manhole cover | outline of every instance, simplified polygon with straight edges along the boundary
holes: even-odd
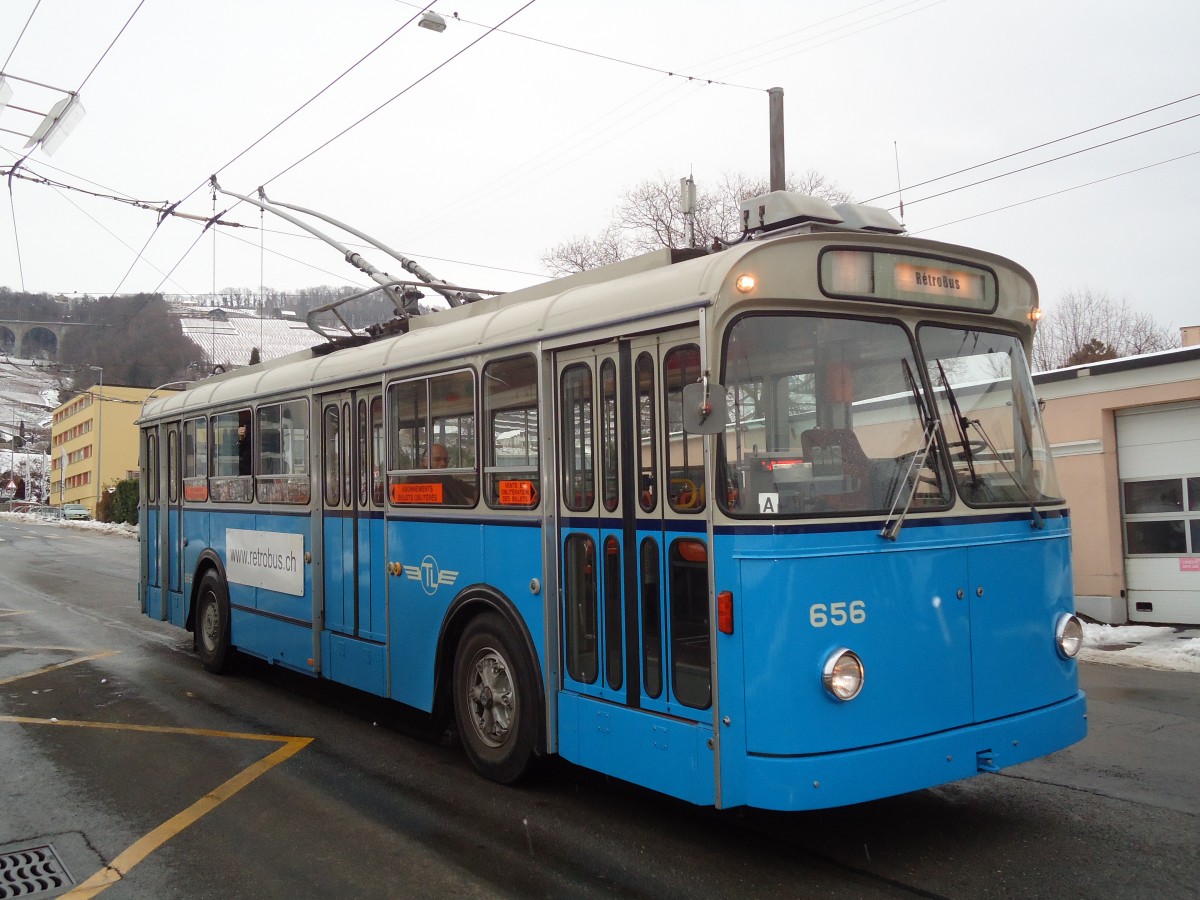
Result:
[[[50,844],[36,847],[7,852],[0,855],[0,900],[31,897],[70,886],[74,882]]]

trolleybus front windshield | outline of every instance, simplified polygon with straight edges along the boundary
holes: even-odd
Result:
[[[924,357],[947,442],[957,490],[966,503],[975,506],[1017,505],[1059,501],[1060,495],[1047,440],[1044,435],[1021,342],[1011,335],[954,327],[927,325],[918,328],[918,342]]]
[[[726,342],[722,377],[728,391],[729,423],[721,439],[718,501],[729,514],[756,517],[886,513],[899,497],[914,510],[947,507],[951,501],[949,482],[942,471],[920,373],[908,332],[898,323],[799,314],[781,315],[747,315],[733,324]]]

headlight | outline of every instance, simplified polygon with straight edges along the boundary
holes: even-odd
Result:
[[[865,676],[863,664],[855,653],[845,648],[840,648],[832,653],[827,659],[823,668],[822,682],[826,690],[837,700],[846,701],[854,699],[860,692],[863,686]]]
[[[1055,636],[1056,644],[1059,654],[1066,659],[1072,659],[1076,657],[1083,644],[1083,631],[1081,622],[1074,614],[1064,614],[1059,617],[1056,627]]]

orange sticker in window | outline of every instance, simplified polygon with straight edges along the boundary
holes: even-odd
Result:
[[[391,501],[395,504],[441,504],[443,500],[443,485],[439,483],[395,483],[390,486],[390,493]]]
[[[535,491],[533,483],[527,480],[516,480],[512,481],[498,481],[498,500],[501,505],[527,506],[535,504]]]

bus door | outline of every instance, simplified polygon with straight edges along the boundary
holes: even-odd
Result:
[[[576,762],[696,802],[712,803],[714,783],[711,712],[711,654],[703,463],[700,447],[683,441],[679,395],[685,380],[699,378],[699,353],[695,339],[681,333],[640,337],[559,353],[556,364],[559,456],[559,505],[562,601],[563,690],[560,694],[559,753]]]
[[[383,428],[381,392],[375,387],[322,396],[320,407],[321,475],[324,604],[323,665],[327,676],[375,693],[383,693],[386,682],[382,649],[386,633],[383,496]]]
[[[166,520],[166,501],[161,487],[163,480],[160,434],[162,427],[156,425],[142,430],[141,465],[144,470],[142,502],[143,506],[139,524],[141,547],[141,592],[142,611],[150,617],[161,620],[165,612],[162,581]]]
[[[179,421],[173,421],[165,425],[166,443],[164,456],[165,472],[166,528],[163,544],[162,564],[166,577],[165,604],[158,617],[164,620],[183,621],[182,581],[184,536],[182,517],[182,434]]]

